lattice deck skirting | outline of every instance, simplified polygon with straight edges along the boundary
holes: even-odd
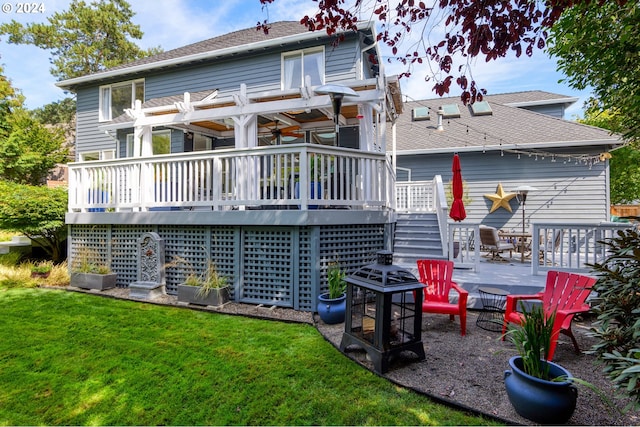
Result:
[[[290,307],[304,311],[315,311],[316,296],[327,289],[326,272],[330,263],[336,261],[348,272],[373,262],[377,251],[385,248],[385,224],[302,226],[200,226],[160,225],[156,226],[138,225],[90,225],[72,224],[70,228],[68,253],[70,266],[77,264],[81,257],[91,256],[96,262],[108,265],[118,274],[117,285],[124,288],[137,280],[137,240],[144,232],[157,232],[165,242],[166,292],[176,295],[178,286],[189,274],[202,274],[209,258],[213,261],[219,273],[230,278],[233,284],[232,298],[240,302]]]

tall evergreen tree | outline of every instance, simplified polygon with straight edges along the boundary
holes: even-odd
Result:
[[[139,26],[132,23],[132,19],[135,14],[125,0],[104,0],[94,1],[88,4],[84,1],[73,0],[67,11],[57,12],[48,18],[48,23],[35,23],[23,24],[14,20],[0,25],[0,34],[8,35],[7,42],[14,44],[27,44],[51,51],[51,72],[53,76],[62,80],[98,72],[127,62],[159,52],[160,47],[142,51],[131,39],[140,40],[143,34]]]

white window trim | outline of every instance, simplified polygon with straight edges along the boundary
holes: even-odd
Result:
[[[135,84],[141,83],[145,83],[145,79],[138,79],[136,80],[132,80],[115,83],[107,85],[103,85],[99,87],[99,122],[104,122],[113,120],[111,108],[111,89],[115,87],[131,85],[132,91],[132,98],[131,107],[135,106]],[[108,107],[108,111],[105,111],[105,102]],[[109,98],[105,100],[105,96]],[[144,98],[140,101],[144,102]]]
[[[116,152],[115,148],[110,150],[95,151],[91,151],[83,152],[79,153],[79,161],[83,162],[90,161],[85,158],[88,157],[96,157],[100,160],[110,160],[115,158]]]
[[[296,50],[281,53],[281,90],[285,90],[285,58],[299,54],[301,57],[301,62],[304,67],[304,60],[303,58],[305,54],[316,53],[322,53],[322,68],[320,77],[321,81],[320,84],[324,84],[326,75],[326,60],[325,47],[323,46]],[[304,83],[305,75],[303,68],[302,73],[302,80],[301,85],[305,84]]]

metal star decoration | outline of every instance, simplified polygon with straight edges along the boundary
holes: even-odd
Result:
[[[492,213],[496,210],[501,207],[505,209],[511,213],[512,209],[510,205],[510,200],[516,197],[516,193],[507,193],[504,191],[501,183],[499,183],[495,194],[485,194],[484,197],[494,202],[489,212]]]

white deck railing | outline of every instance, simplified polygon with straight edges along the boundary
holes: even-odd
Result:
[[[173,154],[141,158],[130,158],[69,164],[69,212],[170,210],[177,209],[205,209],[286,208],[291,207],[304,210],[320,207],[346,207],[360,209],[382,209],[390,206],[389,197],[393,188],[393,177],[387,168],[385,155],[350,149],[307,144],[292,144],[283,146]]]
[[[396,209],[400,212],[434,212],[436,209],[435,184],[433,180],[431,181],[413,181],[397,182],[395,186],[396,190]]]
[[[481,253],[480,252],[479,236],[479,231],[480,225],[476,223],[472,223],[464,222],[449,222],[448,227],[449,231],[448,240],[448,259],[454,261],[456,267],[463,268],[469,268],[477,271],[479,266]]]
[[[531,262],[531,271],[534,276],[552,270],[558,270],[582,273],[589,273],[593,270],[588,264],[602,262],[608,254],[606,245],[601,242],[614,236],[618,230],[629,228],[630,224],[606,222],[597,224],[575,223],[558,224],[536,223],[532,224],[532,235],[531,242],[526,244],[525,255],[526,262]],[[479,240],[479,224],[466,222],[459,223],[449,223],[449,259],[454,260],[457,267],[470,268],[477,270],[481,254],[481,244]],[[521,258],[519,254],[514,256],[514,261]]]
[[[531,246],[532,268],[532,274],[536,274],[550,270],[560,270],[587,273],[592,269],[587,265],[603,261],[607,255],[607,247],[600,242],[613,237],[618,230],[629,228],[631,224],[606,222],[598,224],[570,223],[562,224],[536,223],[532,224],[532,242]]]

